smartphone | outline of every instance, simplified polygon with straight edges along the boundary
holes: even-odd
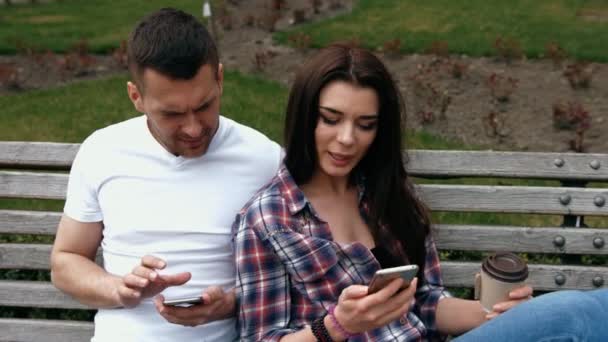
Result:
[[[201,303],[203,302],[203,300],[201,296],[194,296],[190,297],[185,297],[167,299],[166,297],[163,303],[164,305],[177,306],[188,306]]]
[[[409,285],[418,272],[418,266],[414,264],[415,265],[409,265],[390,268],[378,270],[374,275],[369,285],[368,290],[368,294],[374,293],[378,291],[384,287],[393,280],[400,277],[405,281],[404,287],[410,286]]]

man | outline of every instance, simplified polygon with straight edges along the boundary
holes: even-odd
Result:
[[[144,115],[96,131],[84,141],[73,164],[70,176],[64,213],[60,222],[51,258],[52,281],[57,287],[85,304],[99,309],[95,319],[95,341],[225,341],[235,339],[234,263],[230,229],[236,213],[259,188],[272,178],[279,166],[281,157],[280,147],[258,132],[219,115],[223,81],[223,73],[215,45],[205,28],[191,15],[172,9],[163,9],[146,17],[136,26],[129,39],[128,50],[129,68],[133,80],[127,84],[128,94],[136,110]],[[203,303],[185,307],[163,305],[164,298],[202,295]],[[103,246],[103,269],[94,262],[98,246]]]

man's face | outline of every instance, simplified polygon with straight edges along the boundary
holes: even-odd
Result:
[[[176,80],[168,77],[151,69],[146,69],[143,73],[141,83],[145,89],[140,89],[132,82],[128,82],[128,92],[131,100],[138,111],[146,114],[149,130],[156,140],[168,151],[175,155],[190,158],[198,157],[204,154],[207,150],[219,124],[220,97],[222,93],[223,77],[222,64],[219,65],[217,74],[212,66],[206,64],[201,67],[195,77],[189,80]]]

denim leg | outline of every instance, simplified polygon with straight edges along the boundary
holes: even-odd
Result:
[[[488,341],[496,342],[509,341],[528,342],[526,341],[544,342],[608,341],[608,288],[590,291],[559,291],[543,295],[521,304],[459,337],[451,341],[456,342],[465,342]]]

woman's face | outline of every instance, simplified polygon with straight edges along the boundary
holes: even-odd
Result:
[[[318,163],[316,171],[331,177],[347,177],[354,168],[365,155],[377,134],[379,107],[378,97],[374,89],[360,86],[344,81],[334,81],[329,83],[321,90],[319,101],[319,116],[315,132],[315,138]]]

